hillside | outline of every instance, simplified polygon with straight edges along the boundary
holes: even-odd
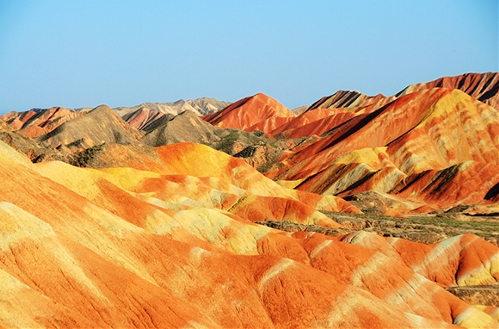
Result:
[[[454,76],[409,86],[394,96],[370,96],[351,91],[339,91],[293,113],[273,98],[261,93],[244,98],[205,116],[190,110],[171,113],[151,105],[116,111],[103,104],[89,111],[76,112],[61,108],[6,114],[0,121],[0,301],[0,327],[119,328],[173,328],[196,327],[221,328],[499,328],[499,162],[499,110],[495,106],[497,73]],[[177,109],[188,106],[180,102]]]
[[[22,131],[28,137],[34,138],[50,132],[65,122],[82,115],[86,113],[86,111],[75,112],[65,108],[58,107],[54,107],[46,110],[31,110],[19,113],[15,112],[11,112],[3,116],[2,119],[10,125],[14,129]]]
[[[72,148],[86,148],[105,143],[109,143],[130,144],[138,141],[143,136],[140,132],[123,121],[112,109],[105,105],[101,105],[90,111],[86,114],[64,123],[48,133],[39,137],[38,140],[49,144],[54,147],[64,146]]]
[[[244,98],[234,103],[218,112],[204,116],[203,119],[215,126],[222,128],[231,128],[243,130],[251,132],[257,130],[268,133],[297,115],[285,107],[274,99],[264,94],[260,93],[253,96]]]
[[[480,101],[497,109],[499,109],[499,74],[496,72],[489,72],[484,74],[472,73],[449,77],[443,77],[430,82],[414,84],[407,87],[396,95],[399,96],[425,89],[438,88],[458,89],[466,93],[472,97]]]
[[[241,161],[194,144],[178,144],[157,149],[157,155],[165,164],[160,171],[114,168],[99,170],[76,168],[60,162],[49,162],[33,165],[6,145],[0,142],[0,173],[12,175],[2,180],[3,200],[1,204],[3,244],[0,267],[3,295],[0,319],[1,327],[40,327],[56,325],[63,327],[182,327],[195,324],[210,327],[268,327],[313,326],[345,328],[358,327],[450,328],[454,325],[487,329],[498,324],[492,317],[449,293],[441,286],[497,283],[499,267],[486,265],[490,259],[495,265],[499,260],[499,249],[472,235],[457,237],[431,247],[361,232],[336,238],[318,234],[287,234],[252,222],[262,210],[266,197],[271,199],[268,215],[334,227],[339,227],[326,217],[310,211],[310,206],[299,206],[300,192],[281,188]],[[203,166],[191,166],[193,159],[204,159]],[[281,206],[279,200],[289,200]]]

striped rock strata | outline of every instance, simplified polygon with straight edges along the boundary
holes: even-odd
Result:
[[[499,274],[499,249],[472,235],[460,236],[435,245],[412,244],[402,239],[389,239],[360,231],[336,238],[314,233],[286,233],[255,224],[215,202],[214,188],[221,192],[217,195],[249,193],[257,195],[297,197],[296,191],[285,191],[247,171],[252,168],[233,164],[231,157],[219,158],[220,154],[196,144],[181,144],[158,149],[158,157],[166,161],[160,172],[124,168],[92,169],[76,168],[60,162],[46,162],[35,165],[5,144],[0,142],[0,187],[2,191],[0,206],[0,327],[174,327],[243,328],[251,327],[282,328],[287,327],[382,328],[495,328],[498,324],[494,318],[447,292],[442,286],[498,282]],[[194,157],[203,157],[205,165],[201,167],[189,165]],[[191,191],[183,200],[174,195],[183,193]]]

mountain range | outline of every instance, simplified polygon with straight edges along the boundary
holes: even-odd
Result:
[[[248,328],[318,327],[343,328],[499,328],[499,140],[499,73],[472,73],[411,85],[392,96],[368,96],[356,91],[340,91],[320,99],[304,109],[292,111],[262,92],[229,104],[206,98],[197,105],[182,101],[167,105],[146,103],[133,108],[112,109],[105,105],[77,111],[57,107],[3,115],[0,122],[0,327],[54,327],[67,328],[138,327],[171,328],[195,327]]]

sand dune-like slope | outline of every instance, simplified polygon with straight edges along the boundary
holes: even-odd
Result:
[[[0,231],[0,327],[146,327],[169,328],[198,327],[248,328],[323,327],[346,328],[451,328],[459,326],[471,328],[497,328],[497,320],[448,293],[442,286],[495,283],[499,278],[499,249],[473,235],[460,236],[434,245],[422,245],[362,232],[336,237],[304,232],[290,234],[252,223],[244,211],[232,212],[231,202],[241,196],[285,198],[299,202],[295,191],[285,189],[255,172],[243,162],[199,145],[187,143],[158,148],[157,156],[166,165],[155,171],[126,168],[90,169],[77,168],[61,162],[46,162],[35,165],[5,144],[0,142],[0,187],[2,191]],[[204,166],[189,165],[196,155],[204,160]]]

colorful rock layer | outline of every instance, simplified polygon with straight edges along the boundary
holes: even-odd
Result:
[[[316,233],[286,233],[252,223],[268,216],[332,226],[339,226],[315,210],[323,200],[319,197],[283,188],[257,172],[244,162],[200,145],[184,143],[158,148],[157,156],[165,164],[158,170],[143,170],[128,168],[91,169],[77,168],[61,162],[46,162],[35,165],[5,144],[0,142],[1,233],[0,264],[0,327],[169,327],[245,328],[249,327],[418,328],[450,328],[456,326],[490,328],[498,326],[495,319],[444,290],[442,286],[496,283],[499,278],[499,249],[473,235],[459,236],[434,245],[422,245],[399,239],[385,238],[362,231],[339,237],[330,237]],[[192,165],[202,158],[203,166]]]

